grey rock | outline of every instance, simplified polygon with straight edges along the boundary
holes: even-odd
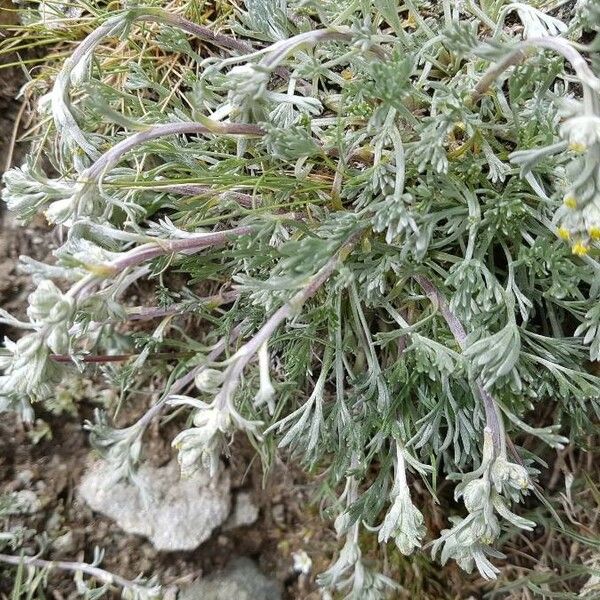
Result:
[[[33,481],[34,477],[33,471],[29,469],[25,469],[20,471],[16,475],[16,479],[23,485],[29,485]]]
[[[275,581],[268,578],[260,571],[252,560],[245,558],[240,558],[231,562],[226,569],[195,582],[180,591],[177,600],[281,600],[281,592],[279,584]]]
[[[155,468],[149,465],[142,465],[136,475],[136,485],[125,481],[113,483],[113,471],[105,461],[95,462],[82,479],[79,489],[80,495],[93,510],[100,512],[112,519],[126,532],[147,537],[157,550],[166,551],[193,550],[210,537],[212,531],[223,523],[229,514],[231,503],[229,473],[224,471],[212,478],[207,472],[200,471],[190,478],[181,479],[177,461],[172,461],[162,468]]]
[[[233,511],[223,528],[226,530],[233,529],[238,527],[251,525],[257,521],[259,513],[259,508],[253,501],[251,493],[245,492],[239,492],[236,496]]]
[[[14,492],[11,499],[14,503],[16,512],[23,514],[33,514],[41,510],[42,504],[36,493],[30,490],[19,490],[21,491]]]
[[[56,538],[52,543],[52,548],[56,556],[68,556],[72,554],[77,550],[76,545],[76,541],[72,531],[68,531],[68,532]]]

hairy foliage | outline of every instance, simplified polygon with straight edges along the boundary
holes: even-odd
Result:
[[[599,358],[600,332],[600,109],[597,44],[580,45],[600,27],[596,3],[585,0],[564,20],[534,3],[358,0],[338,1],[255,0],[223,11],[211,28],[194,23],[194,7],[129,6],[108,15],[86,4],[74,17],[49,0],[28,11],[26,31],[64,38],[72,21],[83,34],[53,74],[31,80],[25,91],[37,101],[39,119],[27,164],[4,175],[4,201],[23,223],[40,212],[65,233],[54,264],[24,263],[37,283],[24,323],[3,312],[1,320],[26,332],[19,340],[7,340],[1,360],[0,407],[32,418],[37,403],[49,402],[63,374],[114,353],[131,355],[114,379],[125,386],[160,353],[168,376],[150,411],[126,429],[114,429],[107,414],[87,424],[93,443],[114,465],[116,478],[132,475],[143,451],[143,433],[152,420],[175,409],[190,417],[174,442],[184,475],[200,467],[216,471],[235,431],[247,434],[267,461],[275,444],[323,476],[324,499],[344,547],[320,582],[353,598],[380,598],[399,585],[364,561],[359,537],[366,528],[407,556],[433,538],[432,555],[493,580],[503,564],[499,543],[507,531],[535,529],[536,522],[519,515],[519,504],[530,491],[541,495],[535,480],[543,467],[539,452],[514,445],[523,432],[556,449],[589,435],[600,412],[600,380],[588,366]],[[443,480],[458,481],[448,529],[433,532],[410,490],[419,478],[434,495]],[[156,306],[129,306],[126,290],[141,280],[155,286]],[[550,408],[551,422],[542,428],[529,424],[532,413]],[[130,322],[155,320],[146,337],[132,334]],[[190,330],[190,315],[202,325]]]

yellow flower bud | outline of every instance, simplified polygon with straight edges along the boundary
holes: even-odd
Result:
[[[600,226],[591,226],[588,231],[589,235],[592,239],[596,241],[600,240]]]
[[[578,242],[573,245],[572,249],[572,253],[575,255],[580,256],[584,256],[588,254],[589,253],[589,249],[587,245],[582,242]]]
[[[569,150],[578,154],[582,154],[583,153],[587,150],[587,146],[583,143],[579,142],[573,142],[568,145]]]
[[[410,13],[407,19],[403,20],[402,25],[405,28],[416,28],[417,23],[415,18],[412,13]]]
[[[573,209],[577,208],[577,199],[571,194],[569,194],[564,197],[564,205],[571,209]]]
[[[557,230],[557,234],[560,238],[564,240],[568,240],[570,237],[570,233],[568,229],[564,227],[559,227]]]

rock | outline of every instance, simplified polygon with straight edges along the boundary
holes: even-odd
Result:
[[[14,504],[14,508],[18,514],[34,514],[42,509],[42,503],[35,492],[28,490],[20,490],[12,494],[11,499]]]
[[[293,569],[295,573],[301,574],[308,575],[312,569],[312,560],[307,553],[303,550],[299,550],[298,552],[292,552],[293,564]]]
[[[16,480],[24,486],[30,485],[34,478],[34,472],[30,469],[26,469],[19,471],[16,475]]]
[[[235,498],[235,502],[233,511],[223,528],[227,530],[250,525],[257,521],[259,513],[259,509],[253,501],[250,493],[246,492],[239,492]]]
[[[200,471],[190,478],[181,479],[177,462],[173,461],[159,469],[146,464],[139,468],[136,477],[137,486],[125,481],[113,483],[113,471],[105,461],[97,461],[83,477],[79,488],[80,494],[90,507],[114,520],[125,532],[147,537],[157,550],[168,551],[193,550],[210,537],[213,530],[224,522],[230,511],[231,500],[229,474],[225,471],[212,478],[206,472]]]
[[[272,507],[272,517],[276,524],[281,528],[285,523],[285,508],[283,504],[277,504]]]
[[[268,578],[258,570],[257,566],[252,560],[245,558],[240,558],[231,562],[226,569],[195,582],[180,591],[177,600],[281,600],[281,592],[279,584],[275,581]]]
[[[52,543],[52,548],[54,552],[54,555],[63,557],[68,556],[72,554],[77,551],[76,542],[72,531],[68,531],[68,532],[56,538]]]

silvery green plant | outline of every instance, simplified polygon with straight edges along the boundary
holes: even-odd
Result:
[[[233,9],[219,32],[185,18],[187,3],[167,12],[157,5],[128,7],[93,25],[58,71],[41,111],[49,111],[26,164],[4,174],[4,200],[24,223],[40,212],[64,234],[52,265],[23,260],[37,285],[24,323],[3,312],[1,321],[26,333],[15,342],[7,340],[1,362],[0,406],[31,419],[37,403],[51,400],[53,385],[66,371],[123,358],[124,366],[111,372],[126,399],[134,381],[143,383],[148,361],[158,364],[163,383],[149,410],[125,429],[114,428],[107,413],[86,424],[93,444],[114,466],[115,479],[134,476],[148,425],[170,411],[179,416],[182,430],[173,440],[184,477],[199,469],[220,470],[236,431],[248,436],[267,462],[275,448],[322,474],[326,507],[344,547],[319,582],[354,599],[382,598],[399,585],[366,560],[359,540],[365,531],[409,556],[432,540],[432,555],[493,580],[501,570],[500,535],[537,526],[517,513],[527,491],[542,495],[535,481],[542,453],[585,435],[600,412],[600,380],[587,367],[587,359],[597,360],[600,341],[600,203],[600,117],[597,43],[581,44],[581,34],[598,31],[600,20],[594,1],[579,2],[566,21],[528,2],[434,2],[253,0]],[[416,484],[420,479],[433,494],[442,479],[456,481],[455,503],[445,507],[451,527],[438,534],[431,529]],[[127,292],[140,281],[155,287],[157,305],[132,306]],[[540,428],[528,423],[541,407],[551,411],[552,423]],[[150,57],[149,48],[159,57],[178,52],[177,69]],[[145,321],[148,334],[139,342],[127,324]],[[521,448],[524,434],[539,442],[533,451]],[[124,60],[114,72],[114,50],[137,60]],[[53,170],[44,174],[42,156]],[[508,16],[520,25],[506,28]]]
[[[495,456],[491,430],[486,427],[484,434],[483,452],[481,465],[474,471],[463,475],[460,482],[455,489],[455,499],[463,498],[468,514],[464,519],[452,518],[453,525],[451,529],[442,531],[441,537],[434,542],[432,552],[435,556],[441,546],[441,559],[444,564],[449,558],[454,558],[462,568],[470,572],[476,566],[481,575],[488,578],[495,578],[499,571],[490,561],[488,557],[504,558],[493,546],[501,531],[500,522],[496,513],[507,522],[521,529],[531,530],[536,524],[513,513],[507,507],[507,500],[519,502],[522,496],[531,486],[528,470],[520,464],[509,462],[505,446]]]

